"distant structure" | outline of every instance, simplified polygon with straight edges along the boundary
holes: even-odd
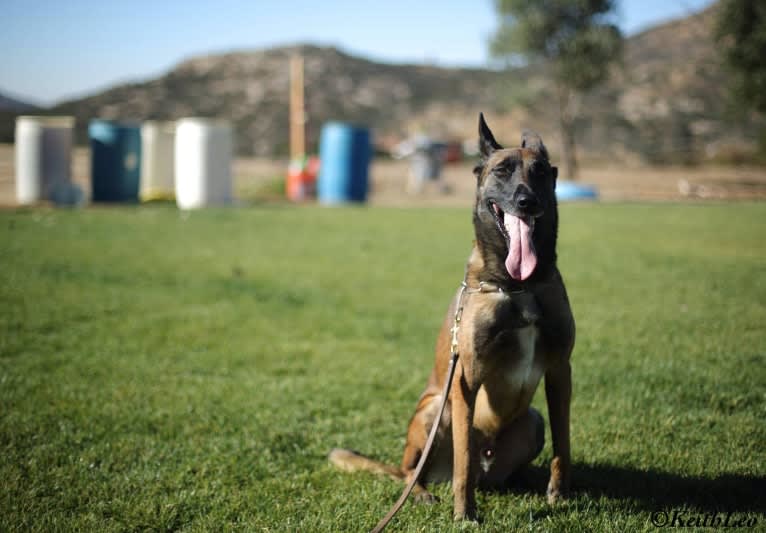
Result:
[[[306,121],[304,99],[304,62],[302,56],[295,54],[290,59],[290,154],[291,160],[296,160],[304,158],[306,154],[305,139],[305,125]]]
[[[413,195],[421,193],[428,182],[436,183],[439,191],[444,194],[450,191],[441,178],[441,173],[446,158],[447,144],[433,139],[424,135],[418,135],[400,143],[392,153],[396,159],[409,158],[410,164],[409,179],[407,185],[407,192]]]
[[[290,161],[288,169],[286,184],[286,196],[292,201],[298,202],[312,199],[316,194],[316,184],[319,162],[315,157],[307,159],[305,136],[305,130],[306,118],[304,96],[305,89],[304,74],[304,61],[302,55],[296,54],[290,57],[290,90],[289,109]]]

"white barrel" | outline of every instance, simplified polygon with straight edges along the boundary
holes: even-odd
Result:
[[[231,162],[233,143],[232,129],[227,122],[197,118],[184,118],[177,121],[175,144],[175,181],[176,201],[179,208],[188,209],[231,203],[232,198]]]
[[[141,154],[140,197],[142,201],[163,200],[172,200],[174,196],[174,184],[175,122],[145,121],[141,127]]]
[[[33,204],[41,201],[52,200],[59,191],[71,187],[71,160],[74,117],[19,116],[16,120],[15,141],[16,193],[18,204]]]

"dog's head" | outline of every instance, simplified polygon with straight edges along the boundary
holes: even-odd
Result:
[[[554,264],[556,259],[556,242],[558,218],[555,191],[557,168],[550,164],[547,151],[539,135],[533,132],[523,132],[520,148],[505,149],[498,144],[481,114],[479,120],[479,138],[480,160],[474,171],[477,178],[476,203],[474,209],[474,223],[478,245],[488,266],[503,265],[508,276],[516,281],[526,281]]]

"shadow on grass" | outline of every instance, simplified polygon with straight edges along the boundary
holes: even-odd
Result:
[[[648,511],[669,508],[694,508],[704,512],[766,512],[766,499],[762,497],[766,490],[766,477],[732,474],[726,474],[716,477],[683,476],[676,474],[651,470],[645,471],[611,465],[594,465],[574,464],[573,469],[573,479],[572,496],[587,495],[593,498],[604,496],[609,498],[631,500]],[[509,490],[514,491],[522,488],[519,484],[544,493],[548,477],[548,469],[540,466],[530,466],[523,476],[523,480],[514,482]]]

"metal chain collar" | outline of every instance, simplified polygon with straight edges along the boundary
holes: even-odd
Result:
[[[452,334],[451,345],[451,352],[453,355],[457,354],[458,346],[458,334],[464,306],[463,302],[463,298],[466,293],[470,294],[479,293],[490,293],[494,292],[503,293],[507,292],[503,288],[491,283],[480,281],[478,287],[473,288],[469,287],[465,279],[461,283],[460,291],[458,297],[454,319],[453,326],[450,330]],[[523,291],[513,291],[516,292],[525,292]]]

